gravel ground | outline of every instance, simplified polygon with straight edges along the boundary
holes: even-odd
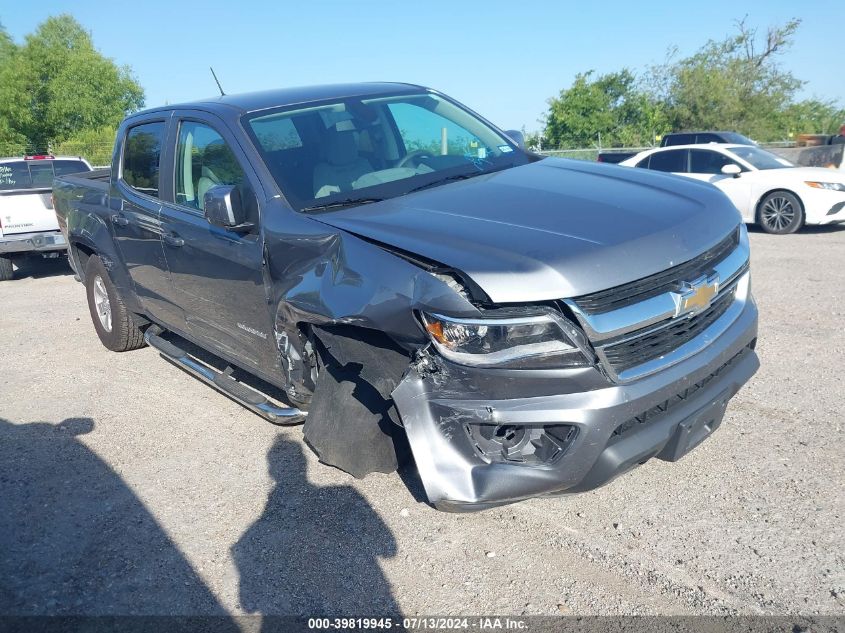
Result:
[[[36,262],[18,271],[15,281],[0,284],[0,535],[0,613],[33,614],[296,613],[519,614],[845,614],[843,399],[845,309],[840,297],[845,285],[845,228],[827,228],[779,238],[752,232],[754,289],[761,311],[760,372],[732,402],[722,427],[708,441],[675,465],[654,460],[602,489],[574,497],[531,501],[472,515],[441,514],[415,499],[420,489],[412,473],[370,476],[361,481],[318,463],[302,441],[301,428],[276,428],[171,366],[149,348],[125,354],[109,353],[99,344],[89,318],[84,292],[60,261]]]

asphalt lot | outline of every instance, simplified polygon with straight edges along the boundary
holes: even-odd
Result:
[[[0,590],[0,614],[215,614],[226,613],[365,614],[845,614],[845,470],[843,398],[845,394],[845,231],[844,227],[811,230],[781,238],[753,232],[753,289],[761,309],[759,374],[733,401],[723,424],[710,440],[675,465],[654,460],[599,491],[553,500],[536,500],[472,515],[444,515],[415,500],[413,475],[372,475],[361,481],[319,463],[303,443],[301,429],[272,426],[163,361],[152,348],[117,355],[102,348],[90,322],[83,289],[60,261],[37,262],[18,271],[16,280],[0,284]]]

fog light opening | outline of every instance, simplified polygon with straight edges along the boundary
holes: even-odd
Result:
[[[476,450],[484,460],[493,463],[507,463],[529,465],[541,465],[553,463],[564,453],[577,434],[577,427],[563,424],[543,425],[510,425],[466,424],[465,430]]]

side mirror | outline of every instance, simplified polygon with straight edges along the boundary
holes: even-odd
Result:
[[[525,148],[525,141],[524,136],[522,132],[518,130],[509,130],[505,132],[509,138],[515,142],[518,147],[524,150]]]
[[[736,178],[740,177],[741,169],[737,164],[732,163],[724,165],[721,169],[721,173],[725,175],[730,175]]]
[[[208,190],[204,196],[204,213],[208,222],[216,226],[231,229],[239,228],[248,229],[253,227],[247,221],[245,209],[238,188],[232,185],[217,185]]]

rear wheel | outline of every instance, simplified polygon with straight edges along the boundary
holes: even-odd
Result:
[[[763,198],[760,204],[758,214],[758,221],[761,227],[765,232],[773,234],[787,234],[794,233],[804,225],[804,213],[800,200],[792,193],[785,191],[777,191],[769,194]]]
[[[13,267],[11,257],[5,256],[0,256],[0,281],[11,280],[13,276]]]
[[[113,351],[119,352],[137,349],[145,345],[143,335],[130,312],[126,308],[111,280],[105,267],[99,257],[92,255],[87,262],[85,276],[86,291],[91,317],[98,336],[105,347]]]

